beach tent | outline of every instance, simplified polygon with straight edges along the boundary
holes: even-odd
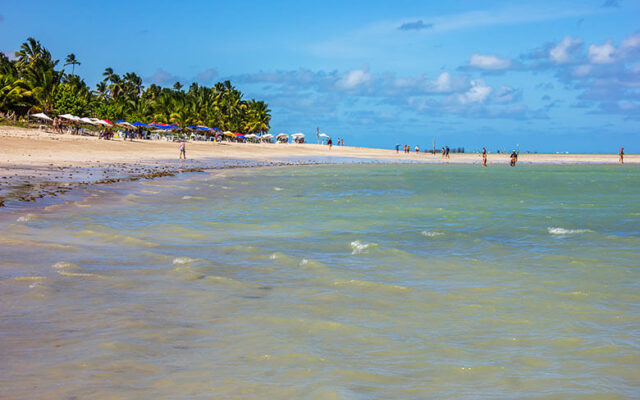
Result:
[[[42,113],[39,113],[31,115],[32,118],[35,118],[47,121],[52,121],[52,118],[48,117],[46,114]]]

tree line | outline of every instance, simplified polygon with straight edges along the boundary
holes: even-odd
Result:
[[[170,89],[153,84],[144,88],[141,77],[132,72],[119,75],[111,68],[105,68],[102,81],[92,90],[79,75],[75,75],[75,68],[81,64],[73,53],[67,56],[62,68],[58,69],[59,60],[54,60],[50,52],[35,39],[29,37],[16,53],[13,60],[0,52],[0,112],[22,116],[38,112],[43,112],[51,115],[68,113],[78,116],[90,116],[102,119],[175,124],[184,127],[194,125],[213,127],[234,132],[257,133],[269,132],[270,127],[271,111],[263,100],[243,100],[243,93],[232,85],[230,81],[218,82],[210,88],[193,82],[186,91],[178,81]],[[73,69],[70,74],[64,70],[69,66]]]

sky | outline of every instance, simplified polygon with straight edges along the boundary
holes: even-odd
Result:
[[[434,1],[252,1],[60,1],[56,2],[3,0],[0,9],[0,51],[12,55],[29,36],[38,39],[58,60],[73,52],[82,64],[75,71],[93,88],[107,66],[117,73],[136,72],[148,84],[171,86],[177,81],[187,86],[193,81],[206,86],[228,79],[249,98],[267,101],[272,112],[271,133],[303,132],[314,142],[316,127],[334,138],[344,138],[346,145],[392,148],[396,144],[461,147],[468,151],[482,149],[508,151],[518,146],[521,152],[617,152],[622,145],[627,153],[640,153],[640,0]]]

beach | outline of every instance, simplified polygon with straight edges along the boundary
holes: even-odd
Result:
[[[147,179],[179,172],[226,168],[347,162],[380,162],[393,163],[402,162],[468,164],[481,164],[481,156],[476,153],[451,154],[449,159],[442,158],[441,154],[419,153],[397,153],[393,150],[346,146],[334,146],[330,149],[325,145],[309,144],[265,144],[223,142],[219,143],[191,141],[187,143],[187,161],[178,161],[178,143],[159,140],[101,140],[94,136],[79,136],[49,133],[36,129],[7,126],[0,126],[0,202],[5,204],[13,200],[31,201],[63,192],[76,185],[98,183],[104,184],[127,179]],[[525,164],[572,164],[591,163],[614,164],[618,162],[617,154],[528,154],[520,153],[518,161]],[[504,165],[509,163],[509,154],[489,154],[488,165]],[[625,164],[640,164],[640,155],[629,155],[625,157]]]

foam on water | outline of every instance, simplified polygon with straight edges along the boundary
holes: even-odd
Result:
[[[363,243],[359,240],[355,240],[350,243],[350,245],[352,249],[352,255],[363,254],[361,253],[366,253],[369,248],[377,245],[374,243]]]
[[[440,232],[430,231],[422,231],[421,234],[426,237],[432,238],[434,237],[441,236],[444,234]]]
[[[593,232],[592,230],[586,229],[567,229],[559,227],[549,227],[547,229],[550,235],[561,235],[563,236],[566,235],[583,234],[581,233]]]
[[[35,220],[38,217],[34,214],[28,213],[30,214],[28,214],[18,217],[16,221],[19,222],[27,222]]]

